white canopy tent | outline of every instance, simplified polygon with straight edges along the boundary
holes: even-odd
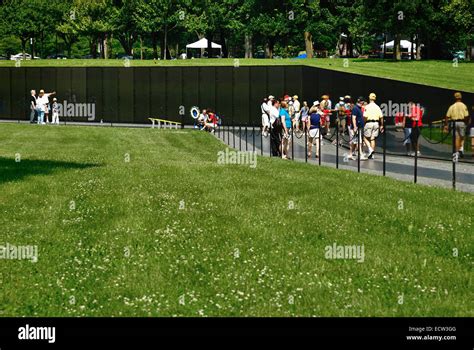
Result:
[[[203,38],[198,41],[187,45],[186,46],[186,54],[188,49],[207,49],[208,47],[208,40],[205,38]],[[222,45],[216,44],[218,43],[211,42],[211,48],[214,49],[220,49],[222,55]]]
[[[411,49],[413,43],[407,40],[400,40],[400,45],[402,49]],[[389,49],[393,49],[395,44],[394,40],[391,41],[386,43],[386,48]],[[413,45],[414,50],[416,50],[416,45],[414,42]],[[384,45],[383,44],[379,47],[383,48]]]

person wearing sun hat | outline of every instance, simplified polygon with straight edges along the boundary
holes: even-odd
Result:
[[[59,106],[57,102],[57,98],[53,98],[52,111],[52,124],[56,124],[59,125]]]
[[[314,101],[313,105],[309,111],[309,115],[307,121],[306,129],[309,130],[308,136],[307,147],[307,155],[310,160],[312,156],[312,149],[313,143],[315,146],[315,155],[317,159],[319,157],[320,139],[320,132],[323,113],[320,109],[320,105],[319,101]]]
[[[365,102],[365,98],[361,96],[354,105],[351,111],[351,120],[349,126],[350,148],[348,158],[353,160],[357,160],[354,154],[357,147],[358,149],[357,151],[360,155],[360,160],[368,160],[365,156],[362,151],[362,132],[364,129],[364,119],[363,115],[362,108]]]
[[[298,95],[294,95],[293,98],[293,108],[294,112],[293,127],[294,129],[299,130],[300,119],[301,115],[301,104],[300,104]]]
[[[364,136],[364,142],[367,146],[369,151],[368,159],[373,159],[376,145],[376,140],[379,135],[379,131],[383,131],[383,115],[381,110],[379,106],[375,103],[376,99],[376,94],[372,92],[369,96],[369,104],[365,107],[363,115],[365,119]]]

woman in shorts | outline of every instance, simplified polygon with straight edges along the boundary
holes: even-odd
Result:
[[[308,147],[308,158],[311,159],[312,155],[312,149],[313,143],[315,146],[315,157],[317,158],[319,157],[320,139],[320,133],[321,125],[323,114],[319,107],[320,105],[317,100],[313,105],[309,112],[309,115],[307,119],[307,129],[309,130]]]
[[[306,132],[307,128],[307,121],[309,114],[309,109],[307,101],[303,101],[303,106],[301,110],[301,118],[303,126],[303,132]]]
[[[288,105],[286,102],[282,102],[279,114],[280,116],[283,129],[283,134],[281,147],[282,159],[290,159],[288,155],[289,146],[289,142],[291,137],[290,135],[292,125],[292,121],[290,117],[290,115],[288,111]]]

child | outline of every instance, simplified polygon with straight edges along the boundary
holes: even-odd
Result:
[[[56,124],[59,125],[59,106],[57,102],[57,98],[53,98],[52,113],[52,124]]]

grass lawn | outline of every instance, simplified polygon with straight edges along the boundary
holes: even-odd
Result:
[[[0,315],[7,316],[312,316],[474,316],[473,282],[474,224],[473,219],[474,197],[469,194],[399,182],[391,179],[268,158],[259,158],[256,169],[241,165],[218,165],[217,153],[226,147],[209,134],[192,131],[85,127],[61,127],[7,124],[0,127],[0,225],[2,232],[0,244],[37,245],[39,254],[37,263],[23,260],[0,260]],[[326,246],[339,245],[364,245],[364,261],[325,259]],[[15,156],[21,156],[21,162],[15,162]]]
[[[347,65],[345,59],[238,59],[239,66],[268,65],[308,65],[323,68],[391,79],[470,92],[474,92],[474,63],[460,62],[457,67],[453,67],[453,62],[432,60],[422,61],[407,61],[395,62],[391,60],[363,59],[348,59]],[[107,60],[84,60],[72,59],[70,60],[49,60],[21,61],[21,65],[26,67],[37,66],[71,67],[82,66],[124,66],[124,61],[115,59]],[[130,61],[131,66],[197,66],[201,65],[210,66],[232,66],[236,63],[234,59],[198,59],[194,60],[176,60],[172,61],[134,60]],[[0,61],[0,66],[15,66],[15,61]]]

